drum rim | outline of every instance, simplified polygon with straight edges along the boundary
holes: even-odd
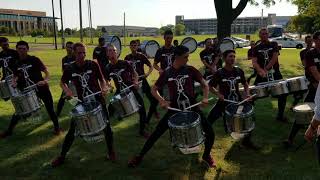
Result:
[[[228,104],[225,109],[225,114],[229,116],[230,117],[242,117],[240,118],[247,117],[249,115],[254,115],[255,114],[254,111],[254,106],[252,104],[248,103],[246,104],[252,107],[252,109],[251,110],[247,112],[245,116],[240,115],[236,114],[236,116],[231,114],[228,110],[227,112],[227,107],[232,106],[230,105],[235,105],[233,104]]]
[[[157,46],[159,50],[160,48],[160,44],[155,40],[144,40],[147,42],[145,43],[143,48],[141,48],[143,51],[148,57],[154,58],[156,53],[154,55],[148,54],[146,48],[147,50],[147,45],[148,47],[149,43],[154,42]],[[142,47],[143,44],[141,44],[141,47]]]
[[[106,42],[107,38],[105,38],[105,41],[106,45],[111,44],[113,43],[110,43],[113,42],[113,39],[117,39],[119,43],[120,47],[121,48],[116,50],[118,50],[118,58],[119,58],[122,52],[122,45],[121,40],[118,36],[112,35],[108,35],[107,37],[112,39],[110,40],[112,41],[108,43],[107,44],[107,40]]]
[[[186,129],[190,127],[194,127],[199,124],[200,124],[201,127],[201,117],[199,113],[192,111],[182,111],[184,112],[179,112],[172,115],[168,120],[168,125],[170,128],[179,129]],[[183,113],[192,113],[196,114],[198,118],[194,121],[186,126],[177,125],[173,124],[170,120],[179,115]]]
[[[193,47],[193,49],[191,52],[189,48],[189,53],[192,53],[196,51],[197,49],[197,41],[192,37],[187,37],[185,38],[181,41],[181,45],[185,46],[184,45],[184,42],[188,40],[190,41],[190,38],[194,43],[195,41],[195,45],[196,45],[194,49]]]
[[[96,103],[94,104],[99,106],[97,106],[91,110],[89,112],[85,111],[82,113],[77,113],[73,112],[76,107],[80,106],[84,106],[84,104],[82,103],[78,104],[71,109],[70,113],[72,117],[79,117],[94,113],[95,113],[99,110],[102,110],[102,105],[100,103],[96,102],[90,102],[92,103]]]
[[[219,50],[223,53],[224,51],[221,50],[221,44],[222,44],[227,41],[231,42],[233,47],[232,49],[234,50],[236,47],[233,40],[231,38],[227,37],[225,37],[221,42],[219,46]]]

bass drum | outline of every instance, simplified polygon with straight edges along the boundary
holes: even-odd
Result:
[[[121,42],[120,38],[117,36],[103,36],[104,39],[105,37],[105,46],[109,45],[110,44],[114,45],[117,49],[118,58],[119,57],[120,57],[122,49]]]
[[[224,38],[221,42],[219,48],[221,52],[222,53],[226,51],[227,50],[234,50],[236,48],[235,43],[231,38]]]
[[[143,53],[149,58],[154,58],[158,49],[160,48],[160,46],[158,42],[154,40],[145,40],[145,42],[144,40],[140,46],[140,49],[141,47]]]
[[[182,45],[188,48],[189,49],[189,53],[194,53],[192,52],[196,51],[197,47],[197,42],[194,38],[190,37],[187,37],[183,39],[181,43],[181,45]]]

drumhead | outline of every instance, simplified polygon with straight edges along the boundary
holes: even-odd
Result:
[[[251,114],[253,111],[253,107],[252,105],[248,103],[245,103],[240,105],[232,104],[227,105],[227,107],[225,109],[226,114],[230,116],[232,116],[236,114],[238,110],[238,107],[243,106],[243,108],[241,112],[245,115],[246,114]]]
[[[196,51],[197,47],[197,42],[194,38],[190,37],[187,37],[183,39],[181,43],[181,45],[182,45],[188,48],[189,49],[189,53],[194,53],[192,52]]]
[[[169,127],[177,128],[181,127],[180,128],[192,126],[193,124],[197,124],[196,122],[200,119],[200,115],[198,113],[194,112],[180,112],[175,114],[169,118],[168,123]]]
[[[147,56],[147,57],[152,58],[154,58],[158,49],[160,48],[160,46],[158,42],[154,40],[145,40],[145,42],[144,40],[140,46],[143,51]]]
[[[117,36],[104,36],[105,40],[105,46],[109,45],[110,44],[114,45],[117,49],[118,58],[121,54],[122,49],[121,42],[121,41],[119,37]]]
[[[235,44],[233,40],[229,38],[224,38],[221,43],[220,45],[220,49],[221,53],[225,52],[227,50],[234,50],[235,48]]]
[[[74,115],[81,115],[86,114],[90,112],[98,107],[99,107],[100,104],[96,102],[91,102],[89,103],[82,103],[77,105],[71,110],[71,114]]]
[[[309,103],[304,103],[296,106],[292,109],[296,112],[307,112],[314,111],[316,105],[314,104],[316,103],[311,103],[311,102]]]

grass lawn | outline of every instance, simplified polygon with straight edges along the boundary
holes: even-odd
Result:
[[[21,38],[21,39],[30,43],[50,43],[54,44],[54,39],[53,37],[49,37],[37,38],[29,36],[26,36]],[[155,40],[162,44],[164,43],[162,36],[158,36],[154,37],[126,37],[125,42],[127,46],[131,40],[136,39],[140,39],[142,43],[145,40]],[[216,35],[193,35],[191,36],[197,40],[197,42],[203,41],[207,38],[212,37],[216,37]],[[66,37],[66,41],[71,41],[76,42],[80,41],[80,37]],[[8,38],[9,38],[11,42],[18,42],[20,39],[20,37],[9,36]],[[184,37],[189,37],[185,35],[183,36],[175,36],[174,39],[177,39],[180,43]],[[91,43],[89,37],[84,37],[83,42],[87,44]],[[232,36],[244,38],[245,39],[246,34],[236,34],[232,35]],[[256,41],[259,37],[255,34],[251,34],[251,39]],[[98,44],[98,36],[93,39],[94,44]],[[59,36],[57,40],[60,46],[61,43],[61,39]],[[121,41],[123,45],[124,43],[124,38],[121,38]]]
[[[291,124],[284,124],[276,122],[277,103],[276,99],[266,98],[255,103],[256,127],[254,132],[253,141],[263,148],[257,152],[240,148],[239,143],[231,138],[229,134],[224,133],[222,121],[218,120],[213,126],[216,133],[216,140],[211,153],[217,162],[217,169],[207,169],[201,161],[202,154],[182,155],[170,146],[169,133],[165,133],[145,157],[143,163],[136,169],[127,169],[127,161],[141,149],[145,140],[137,136],[138,130],[138,118],[137,114],[120,121],[112,119],[112,126],[114,134],[115,148],[119,160],[115,163],[105,161],[106,149],[105,143],[89,144],[78,138],[72,146],[65,164],[57,169],[51,169],[50,161],[60,153],[63,140],[70,121],[69,112],[72,106],[68,105],[64,108],[63,113],[59,120],[65,132],[62,136],[52,136],[53,127],[43,107],[42,110],[43,122],[20,122],[15,129],[13,136],[0,141],[0,179],[113,179],[130,179],[134,180],[143,179],[220,179],[276,179],[319,179],[320,174],[315,157],[315,150],[313,144],[308,144],[298,151],[284,149],[281,143],[288,135]],[[60,66],[61,59],[65,54],[64,50],[43,49],[33,45],[30,54],[40,57],[48,67],[52,75],[50,86],[56,104],[62,92],[58,84],[61,74]],[[303,71],[299,66],[298,49],[283,49],[280,58],[282,74],[286,77],[302,75]],[[0,130],[6,130],[10,117],[14,111],[11,102],[0,101]],[[246,56],[247,49],[237,49],[238,64],[245,69],[247,78],[251,72],[249,61],[243,60]],[[190,56],[190,63],[198,68],[202,67],[199,57],[200,48]],[[286,116],[293,118],[293,113],[289,111],[292,100],[291,95],[287,104]],[[303,131],[296,137],[296,144],[303,142]],[[158,74],[154,71],[149,80],[152,85]],[[157,123],[157,119],[153,119],[149,131],[153,130]],[[87,57],[91,58],[93,48],[89,48]],[[130,51],[126,48],[121,55],[122,58]],[[204,109],[206,115],[214,103]],[[150,106],[147,99],[146,106]]]

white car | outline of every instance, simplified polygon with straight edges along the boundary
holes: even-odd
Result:
[[[250,41],[248,40],[237,37],[231,37],[232,40],[236,42],[235,43],[237,48],[241,48],[245,47],[250,46]]]
[[[278,37],[276,38],[271,38],[270,41],[277,42],[279,46],[280,45],[283,48],[294,48],[301,49],[305,47],[306,47],[306,46],[305,42],[298,40],[292,39],[294,38],[284,37]]]

